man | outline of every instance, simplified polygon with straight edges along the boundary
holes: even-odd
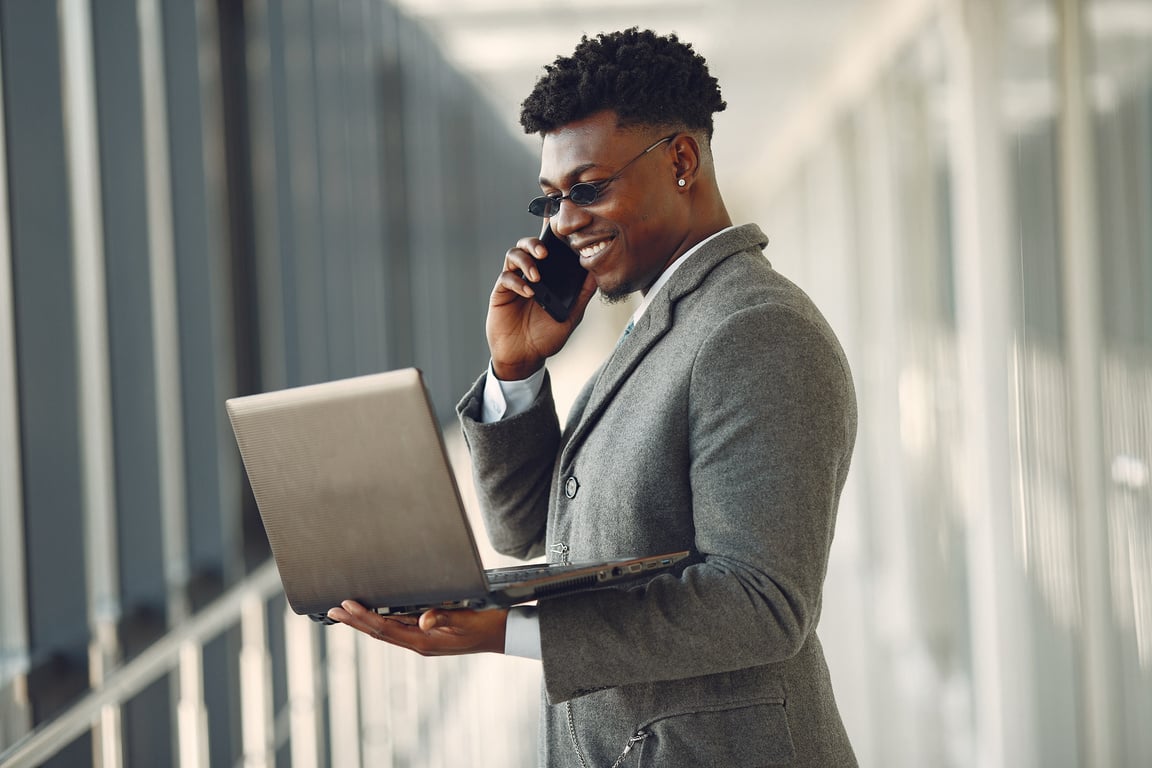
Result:
[[[383,618],[350,601],[329,615],[381,639],[427,654],[504,651],[540,656],[546,693],[541,758],[547,766],[855,766],[815,630],[836,513],[856,434],[855,398],[847,362],[833,333],[806,295],[773,270],[761,252],[768,240],[755,225],[733,227],[717,185],[710,149],[713,114],[726,106],[702,58],[676,37],[632,30],[583,40],[571,57],[556,59],[522,107],[524,129],[542,136],[540,185],[544,195],[530,207],[579,253],[589,274],[571,319],[558,324],[532,300],[537,260],[549,257],[538,238],[526,237],[509,250],[490,300],[487,329],[492,364],[459,406],[490,539],[502,553],[577,562],[687,549],[694,554],[684,567],[639,586],[543,600],[537,610],[429,612],[417,619]],[[619,345],[577,398],[563,431],[558,422],[544,361],[564,346],[596,290],[610,302],[640,291],[644,298]]]

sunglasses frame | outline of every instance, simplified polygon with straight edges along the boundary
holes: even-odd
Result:
[[[569,200],[574,204],[583,207],[593,204],[607,185],[616,180],[634,163],[662,144],[676,138],[679,134],[675,133],[658,140],[629,161],[610,177],[600,181],[576,183],[570,188],[568,194],[558,195],[543,195],[532,199],[528,207],[529,213],[542,218],[549,218],[558,214],[562,201]]]

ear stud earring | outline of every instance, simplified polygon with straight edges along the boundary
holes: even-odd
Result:
[[[679,187],[683,187],[687,184],[686,183],[685,179],[682,178],[677,181]]]

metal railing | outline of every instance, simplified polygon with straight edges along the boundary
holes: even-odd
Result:
[[[281,600],[279,575],[271,561],[123,666],[109,673],[103,682],[54,719],[43,724],[0,755],[0,768],[26,768],[41,765],[88,733],[93,735],[93,766],[116,768],[125,764],[120,730],[122,710],[133,697],[170,675],[176,680],[171,754],[155,755],[150,765],[174,763],[182,768],[208,768],[211,735],[205,697],[204,648],[224,633],[239,627],[240,757],[235,764],[244,768],[271,768],[279,751],[288,749],[294,768],[334,766],[509,766],[534,764],[536,751],[539,668],[536,663],[490,656],[427,659],[377,643],[345,627],[324,627],[284,609],[284,663],[287,699],[277,712],[272,693],[273,651],[269,641],[268,602]]]
[[[206,766],[207,735],[203,699],[202,648],[210,641],[237,622],[241,625],[243,650],[241,660],[245,765],[268,764],[270,696],[268,691],[270,674],[263,604],[280,590],[280,580],[271,560],[187,622],[179,626],[120,669],[110,674],[102,686],[90,692],[57,718],[41,726],[0,756],[0,767],[11,768],[40,765],[87,732],[102,728],[102,724],[115,720],[122,704],[164,676],[176,671],[180,683],[177,710],[180,766]],[[97,759],[103,765],[115,751],[108,744]]]

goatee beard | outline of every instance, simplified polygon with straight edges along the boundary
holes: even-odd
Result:
[[[629,285],[625,284],[608,291],[601,289],[597,292],[601,302],[606,305],[616,305],[625,302],[637,290]]]

